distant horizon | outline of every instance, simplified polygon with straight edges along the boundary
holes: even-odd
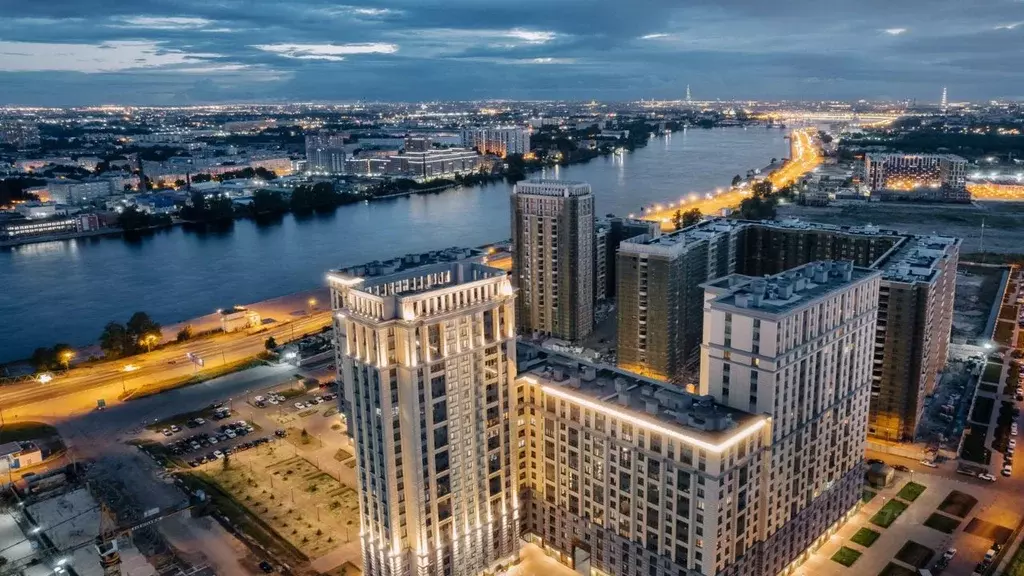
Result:
[[[141,104],[113,101],[90,104],[73,104],[31,105],[0,102],[0,109],[4,110],[129,108],[186,109],[213,107],[236,107],[251,106],[258,107],[303,106],[379,106],[469,104],[508,104],[585,105],[592,103],[607,105],[638,104],[646,102],[677,103],[685,106],[728,104],[775,105],[822,105],[831,103],[850,105],[894,105],[939,106],[940,100],[911,99],[869,99],[863,98],[845,99],[763,99],[739,97],[727,99],[694,99],[688,102],[681,98],[643,98],[604,100],[590,98],[562,99],[509,99],[505,98],[402,100],[320,100],[288,99],[232,100],[198,102],[187,104]],[[950,100],[947,104],[951,107],[988,104],[993,102],[1001,104],[1024,104],[1024,96],[1012,99]]]

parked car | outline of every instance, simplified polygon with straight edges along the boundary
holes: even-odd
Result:
[[[924,459],[923,459],[919,462],[923,465],[932,468],[937,468],[938,466],[935,462]]]
[[[1004,466],[1001,471],[1001,474],[1005,477],[1010,477],[1012,474],[1012,467],[1009,465],[1004,465]]]
[[[991,482],[995,482],[997,478],[993,475],[989,473],[983,473],[976,476],[980,479],[985,480]]]
[[[173,435],[173,433],[170,429],[166,428],[165,428],[161,430],[161,432],[165,437],[169,437]]]
[[[906,466],[901,464],[895,464],[897,465],[893,465],[893,468],[898,471],[904,472],[908,472],[910,471],[909,467]]]
[[[950,560],[956,556],[957,550],[956,548],[949,548],[943,553],[942,558],[947,559],[945,560]]]

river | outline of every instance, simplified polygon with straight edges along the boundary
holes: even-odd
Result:
[[[0,362],[28,357],[34,348],[62,342],[83,346],[94,342],[108,320],[126,321],[134,311],[144,310],[161,323],[171,323],[202,315],[230,305],[253,302],[322,285],[327,269],[451,246],[474,246],[509,238],[509,185],[502,183],[344,206],[332,214],[300,218],[288,215],[271,224],[242,220],[223,231],[204,231],[175,227],[130,241],[117,236],[58,241],[0,249]],[[767,165],[772,157],[782,157],[789,153],[784,131],[753,128],[692,129],[658,137],[630,154],[598,158],[588,163],[547,170],[543,177],[588,181],[594,190],[597,214],[638,212],[641,206],[727,185],[734,174]]]

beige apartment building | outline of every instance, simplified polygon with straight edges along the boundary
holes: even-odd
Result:
[[[714,219],[656,238],[640,235],[619,244],[616,271],[618,315],[617,340],[618,365],[624,369],[685,384],[691,383],[697,370],[695,364],[703,326],[696,290],[702,283],[733,273],[755,276],[774,275],[816,260],[845,260],[883,272],[878,306],[879,312],[873,364],[872,404],[868,434],[881,440],[912,441],[919,422],[925,396],[935,387],[937,376],[945,364],[952,323],[952,311],[960,240],[952,237],[908,235],[871,226],[852,227],[823,225],[794,220],[760,222]]]
[[[516,304],[519,333],[525,336],[537,334],[556,337],[575,342],[581,340],[592,332],[594,320],[595,273],[596,259],[594,200],[589,183],[549,180],[531,180],[517,183],[511,198],[513,267],[512,282],[519,292]]]
[[[424,266],[388,276],[365,278],[338,273],[330,273],[336,352],[351,436],[356,447],[364,573],[376,576],[467,576],[496,571],[513,560],[519,545],[518,495],[514,486],[513,431],[509,413],[516,410],[512,392],[515,370],[514,292],[505,271],[465,261]]]

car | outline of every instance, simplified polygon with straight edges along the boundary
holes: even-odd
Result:
[[[305,408],[305,404],[303,402],[299,401],[298,401],[294,403],[295,408],[300,410]]]
[[[947,560],[947,561],[952,559],[953,558],[954,558],[957,553],[957,549],[955,548],[949,548],[943,553],[942,558]]]
[[[939,466],[934,462],[929,460],[923,459],[919,462],[923,465],[932,468],[936,468]]]
[[[224,434],[226,435],[228,439],[233,439],[237,437],[237,435],[233,430],[229,430]]]
[[[904,472],[908,472],[910,471],[909,467],[906,466],[901,464],[895,464],[897,465],[893,465],[893,468],[898,471]]]
[[[275,431],[275,436],[283,438],[283,437],[287,436],[287,431],[283,429],[279,429]]]
[[[265,401],[266,399],[265,397],[261,395],[256,395],[253,400],[257,403]]]
[[[177,433],[181,431],[181,429],[180,427],[176,425],[172,425],[170,428],[173,433]]]
[[[1011,450],[1015,450],[1016,444],[1016,443],[1015,439],[1010,439],[1008,442],[1008,449]]]
[[[210,436],[207,440],[210,445],[213,445],[218,443],[219,441],[217,437],[215,436]]]
[[[1001,474],[1006,477],[1010,477],[1012,474],[1012,467],[1008,465],[1006,465],[1001,469]]]
[[[272,565],[267,561],[261,561],[259,565],[260,569],[265,573],[270,573],[274,570]]]
[[[205,424],[206,422],[204,418],[198,417],[194,419],[197,426],[201,426]]]
[[[165,428],[161,430],[161,432],[165,437],[169,437],[173,435],[173,433],[170,429],[166,428]]]
[[[980,479],[985,480],[991,482],[995,482],[997,478],[993,475],[989,473],[983,473],[976,476]]]
[[[272,405],[278,405],[280,402],[274,397],[272,397],[268,399],[268,403],[269,403]]]

